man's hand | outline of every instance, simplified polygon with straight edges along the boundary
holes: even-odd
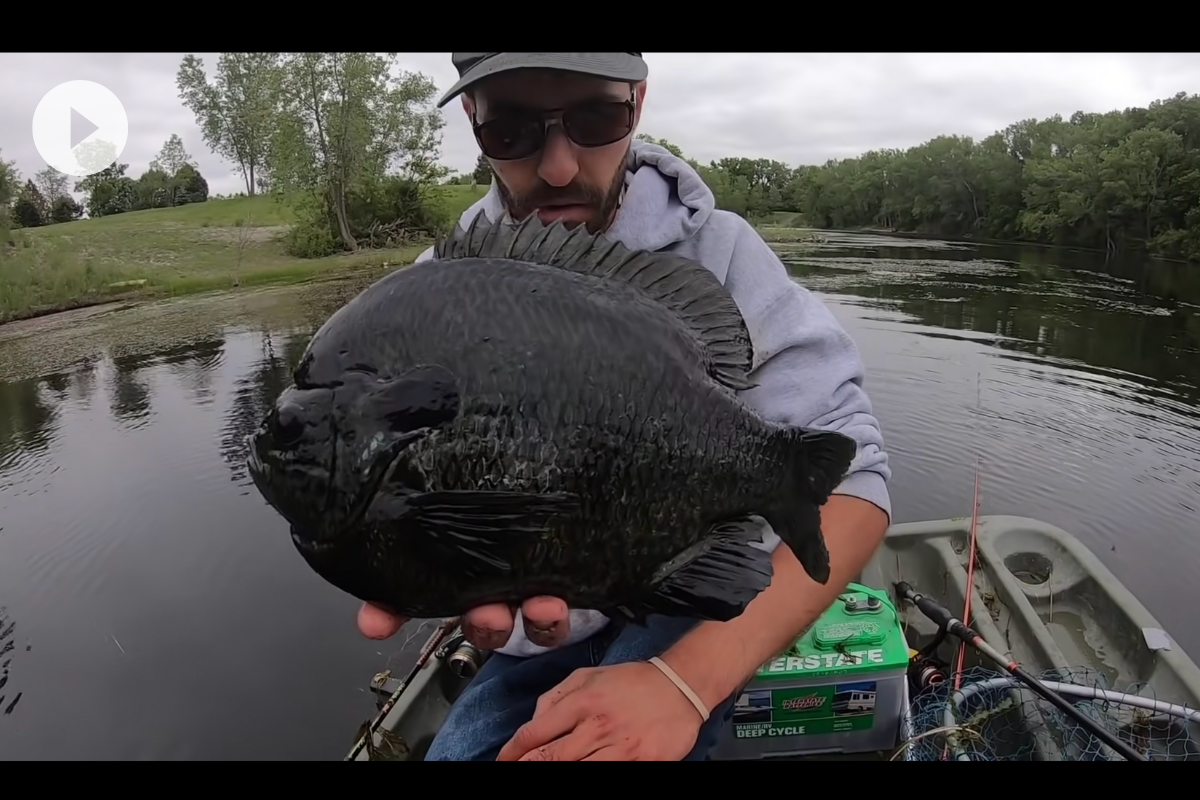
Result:
[[[569,635],[569,615],[566,603],[561,599],[550,597],[536,597],[525,601],[521,607],[525,632],[531,642],[542,647],[555,647]],[[480,649],[493,650],[504,647],[512,633],[515,617],[514,610],[502,603],[475,608],[467,613],[462,620],[462,628],[467,640]],[[372,639],[386,639],[396,634],[407,619],[370,604],[364,604],[358,612],[358,626],[363,635]]]
[[[579,669],[556,687],[540,697],[534,715],[500,751],[497,761],[680,761],[694,748],[702,722],[700,713],[676,686],[654,665],[643,661],[606,667]]]

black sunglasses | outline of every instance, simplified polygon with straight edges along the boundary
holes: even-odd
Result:
[[[561,124],[568,139],[579,147],[594,148],[610,145],[629,135],[634,126],[635,104],[632,99],[623,101],[599,100],[585,102],[567,109],[524,110],[514,109],[502,110],[496,117],[479,124],[472,113],[472,125],[475,137],[484,155],[493,160],[504,161],[529,158],[541,150],[546,143],[549,127],[556,122],[546,116],[561,111]]]

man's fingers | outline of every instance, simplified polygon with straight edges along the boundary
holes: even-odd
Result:
[[[562,702],[554,706],[541,716],[531,720],[519,728],[514,736],[506,743],[497,756],[497,761],[517,761],[533,751],[544,746],[573,731],[582,722],[581,707],[579,703],[571,703],[569,697]],[[533,758],[537,760],[573,760],[571,759],[555,759],[551,750]]]
[[[536,597],[528,600],[521,606],[526,634],[532,643],[545,647],[555,647],[569,636],[569,613],[566,603],[560,599],[551,597]],[[509,641],[514,625],[514,611],[504,604],[491,604],[474,609],[463,616],[462,627],[466,638],[477,647],[490,650],[500,649]],[[372,639],[385,639],[395,635],[408,619],[366,602],[358,611],[358,624],[361,634]]]
[[[462,628],[467,640],[479,648],[489,650],[499,649],[506,644],[512,632],[514,623],[514,613],[508,606],[501,604],[493,604],[474,608],[463,617]]]
[[[545,647],[556,647],[569,636],[569,611],[567,605],[563,600],[552,597],[536,597],[526,600],[522,605],[522,614],[526,635],[533,644]]]
[[[572,732],[543,746],[535,748],[520,758],[521,761],[565,761],[574,762],[588,760],[599,750],[616,750],[608,746],[603,738],[598,725],[589,719],[577,725]],[[620,760],[612,758],[603,758],[597,760]]]
[[[395,615],[369,603],[365,603],[360,607],[357,617],[357,622],[361,633],[368,638],[380,640],[388,638],[396,634],[408,619]]]
[[[582,761],[626,761],[630,760],[624,751],[614,746],[604,746],[582,759]]]
[[[533,716],[534,719],[544,714],[550,709],[572,693],[583,687],[595,670],[591,668],[579,668],[572,673],[564,680],[550,690],[542,694],[538,699]]]

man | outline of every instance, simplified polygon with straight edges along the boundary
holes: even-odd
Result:
[[[475,646],[496,651],[454,707],[427,755],[427,760],[703,760],[716,742],[738,691],[762,664],[789,646],[834,600],[874,553],[889,525],[888,466],[879,428],[862,387],[862,366],[853,343],[821,302],[789,279],[781,262],[743,218],[714,208],[714,195],[691,167],[662,148],[633,139],[647,90],[647,66],[639,53],[453,53],[461,79],[442,99],[441,106],[458,96],[496,179],[489,193],[461,216],[463,227],[481,211],[493,222],[507,214],[518,221],[535,212],[545,223],[558,218],[602,232],[634,249],[670,250],[702,263],[722,280],[743,312],[755,347],[755,387],[742,396],[763,415],[785,423],[836,430],[854,438],[860,445],[849,475],[821,512],[832,567],[826,586],[813,581],[772,531],[763,544],[773,549],[774,581],[738,618],[725,624],[652,616],[648,627],[610,625],[598,612],[570,608],[556,598],[528,599],[516,614],[504,605],[477,608],[463,618],[464,631]],[[392,636],[404,621],[369,605],[358,614],[361,632],[374,639]]]

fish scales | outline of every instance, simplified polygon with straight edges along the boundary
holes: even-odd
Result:
[[[508,229],[478,222],[440,246],[440,257],[388,275],[334,315],[314,337],[295,377],[252,446],[251,472],[264,496],[290,521],[296,546],[315,571],[347,592],[415,617],[453,616],[479,604],[552,593],[575,607],[596,608],[640,621],[650,612],[720,619],[734,617],[771,579],[770,557],[751,545],[762,536],[756,517],[767,518],[817,580],[828,579],[828,563],[817,511],[844,473],[854,452],[853,441],[832,433],[789,428],[761,419],[735,393],[749,386],[752,350],[740,313],[718,281],[702,267],[669,254],[633,253],[601,237],[528,223]]]

